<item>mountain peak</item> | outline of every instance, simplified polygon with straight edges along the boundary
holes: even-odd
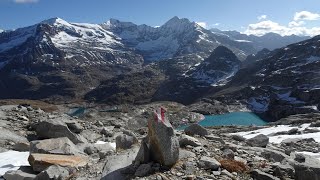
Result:
[[[172,18],[163,25],[162,27],[174,27],[183,26],[190,25],[190,24],[194,25],[195,23],[190,21],[189,19],[185,18],[180,18],[176,16],[175,16]]]
[[[135,26],[137,26],[137,25],[131,22],[124,22],[117,19],[112,18],[110,19],[106,22],[102,24],[108,29],[119,28],[127,28]]]
[[[53,17],[55,18],[52,18],[42,21],[41,24],[57,25],[59,24],[62,25],[68,25],[70,24],[66,21],[58,17]]]

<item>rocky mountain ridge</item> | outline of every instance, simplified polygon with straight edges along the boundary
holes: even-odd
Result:
[[[318,111],[319,104],[318,99],[318,87],[320,82],[318,77],[320,57],[319,51],[320,47],[319,35],[311,39],[290,45],[289,45],[266,54],[265,58],[254,63],[240,70],[223,90],[215,93],[215,97],[223,96],[234,99],[247,101],[253,110],[257,112],[267,112],[277,119],[299,112],[313,112]]]

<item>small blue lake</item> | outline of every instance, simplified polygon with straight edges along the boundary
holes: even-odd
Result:
[[[78,108],[73,108],[70,110],[69,111],[67,114],[70,116],[72,116],[79,117],[83,115],[86,109],[87,108],[81,107],[76,107]]]
[[[230,113],[221,115],[206,115],[204,120],[203,120],[197,123],[204,127],[219,126],[238,125],[250,126],[251,125],[262,126],[268,123],[262,119],[258,116],[253,113],[249,112],[234,112]],[[179,127],[178,129],[183,129],[187,126],[181,126],[183,127]]]

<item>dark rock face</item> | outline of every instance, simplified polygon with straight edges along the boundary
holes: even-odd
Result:
[[[199,66],[195,67],[195,69],[188,72],[189,73],[186,74],[191,76],[195,79],[199,81],[203,81],[209,84],[213,84],[226,83],[224,82],[227,78],[232,76],[237,72],[240,67],[241,62],[232,51],[227,48],[223,46],[219,46],[213,51],[209,57],[202,62]]]
[[[116,77],[109,80],[103,82],[95,89],[87,94],[86,95],[86,99],[91,100],[98,102],[105,102],[115,104],[120,104],[125,102],[134,103],[143,103],[150,102],[153,98],[153,97],[157,90],[160,86],[165,80],[164,74],[157,70],[153,68],[149,68],[149,70],[143,70],[145,71],[124,75],[120,75]]]

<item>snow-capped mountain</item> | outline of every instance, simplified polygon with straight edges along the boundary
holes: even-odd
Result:
[[[118,20],[112,19],[102,25],[102,27],[116,34],[122,41],[126,45],[135,49],[142,54],[146,61],[162,60],[184,55],[196,53],[205,53],[206,55],[210,54],[212,50],[222,44],[233,50],[242,60],[248,55],[254,51],[250,44],[246,43],[240,43],[236,41],[227,40],[223,37],[217,36],[210,31],[203,28],[196,23],[183,18],[174,17],[160,27],[152,27],[145,25],[138,25],[128,22],[121,22]]]
[[[266,57],[255,62],[242,69],[234,76],[232,80],[223,90],[225,93],[219,92],[215,94],[222,94],[227,98],[242,100],[246,101],[251,109],[257,112],[265,112],[276,119],[292,114],[307,112],[314,112],[319,111],[320,105],[320,50],[320,36],[317,36],[311,39],[286,46],[268,53]]]
[[[282,36],[278,34],[274,33],[268,33],[262,36],[249,35],[243,34],[237,31],[222,31],[218,29],[213,28],[211,29],[210,29],[213,33],[220,36],[227,37],[235,41],[242,42],[246,42],[251,43],[256,50],[259,51],[265,48],[270,49],[268,50],[273,50],[277,48],[280,48],[289,44],[291,44],[311,38],[312,37],[304,36],[298,36],[294,35],[288,36]]]
[[[109,82],[115,82],[120,74],[128,78],[128,82],[133,79],[132,75],[138,73],[139,77],[151,71],[153,79],[161,79],[161,83],[151,86],[159,89],[158,93],[166,91],[165,87],[169,87],[168,91],[169,96],[178,92],[175,88],[176,82],[186,88],[196,81],[195,86],[207,88],[211,84],[222,84],[239,69],[239,60],[244,60],[249,55],[257,52],[252,43],[236,39],[207,30],[195,23],[183,18],[174,17],[160,27],[153,27],[145,25],[138,25],[113,19],[101,24],[71,23],[59,18],[48,19],[32,26],[17,29],[0,33],[0,98],[30,98],[35,99],[52,98],[56,99],[79,98],[96,88],[104,82],[112,87]],[[224,46],[229,49],[223,51],[227,58],[208,58],[214,49],[220,46]],[[167,77],[168,81],[161,77]],[[145,73],[147,66],[149,70]],[[230,54],[234,54],[231,58]]]

